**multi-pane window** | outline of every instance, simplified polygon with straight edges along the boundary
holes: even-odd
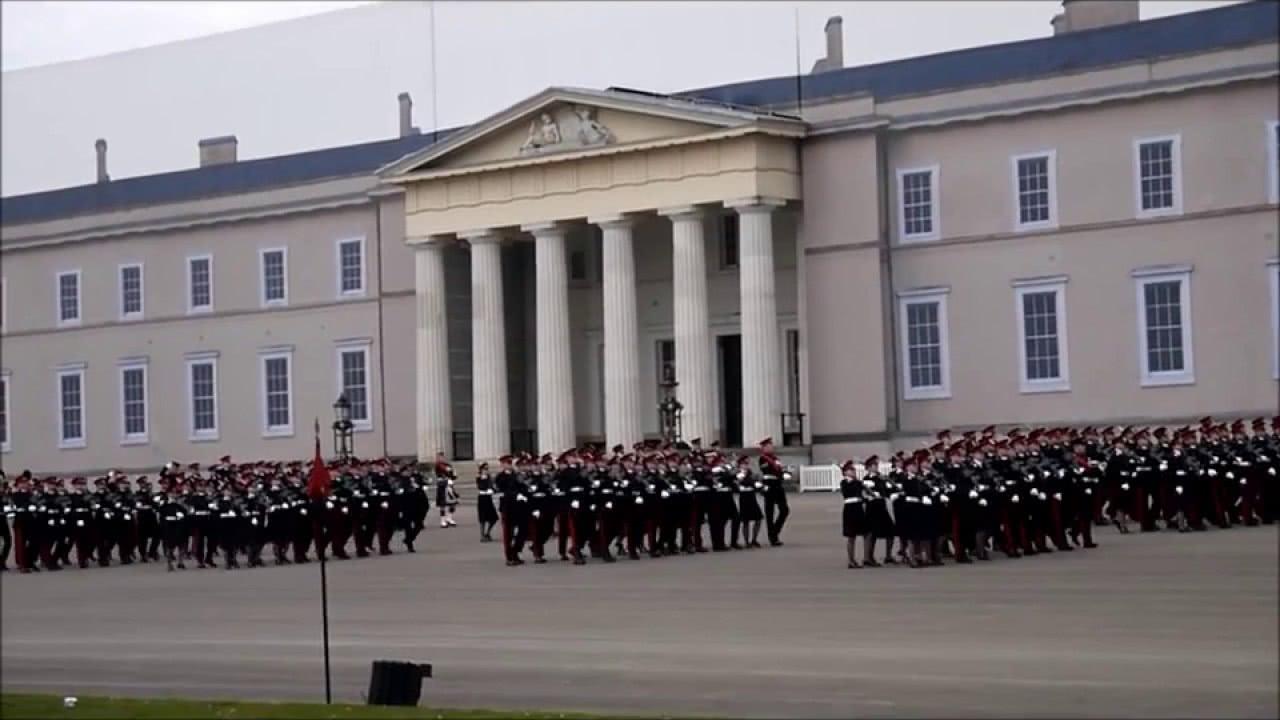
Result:
[[[655,342],[655,377],[657,388],[658,401],[661,402],[664,398],[663,383],[676,382],[676,366],[675,341],[671,339],[662,339]]]
[[[1054,159],[1052,153],[1042,153],[1034,155],[1014,157],[1015,181],[1016,185],[1015,194],[1017,217],[1017,227],[1021,229],[1049,226],[1054,223],[1053,192],[1052,188],[1054,169]]]
[[[286,253],[284,249],[271,249],[261,251],[262,304],[282,304],[287,302],[287,266]]]
[[[211,358],[188,360],[188,369],[190,428],[190,436],[192,440],[207,439],[216,439],[218,435],[217,390],[216,361]]]
[[[719,269],[730,269],[738,267],[739,263],[740,219],[736,212],[731,212],[721,216],[721,230],[719,248]]]
[[[902,333],[902,351],[904,375],[904,398],[909,399],[949,397],[948,339],[945,291],[908,292],[900,301],[900,313]]]
[[[1068,389],[1065,311],[1065,278],[1015,282],[1021,366],[1020,380],[1022,392],[1042,392]]]
[[[903,239],[923,239],[935,236],[937,232],[937,212],[936,169],[924,169],[899,171],[900,209],[900,217],[901,235]]]
[[[286,352],[262,354],[263,427],[266,435],[289,435],[293,433],[292,418],[291,387],[291,354]]]
[[[1189,297],[1190,270],[1172,271],[1139,271],[1137,289],[1138,299],[1140,362],[1143,385],[1182,384],[1194,382]]]
[[[801,405],[800,344],[799,329],[787,329],[785,333],[785,353],[787,413],[794,415],[801,412]]]
[[[1178,211],[1180,203],[1179,146],[1177,137],[1140,140],[1136,148],[1138,207],[1140,215]]]
[[[120,316],[124,319],[141,317],[143,313],[143,267],[139,264],[123,265],[119,268]]]
[[[213,303],[212,278],[212,256],[199,256],[188,258],[188,312],[206,311],[212,309]]]
[[[58,403],[59,447],[64,448],[85,447],[84,406],[83,397],[84,369],[58,371]]]
[[[58,315],[58,321],[59,325],[78,323],[81,318],[80,285],[80,270],[58,273],[56,282]]]
[[[364,240],[360,238],[338,241],[337,248],[339,295],[359,295],[365,292],[364,249]]]
[[[121,371],[122,435],[125,442],[139,442],[146,440],[148,432],[146,365],[134,364],[121,367]]]
[[[11,447],[10,428],[9,424],[10,412],[9,407],[10,397],[9,374],[2,374],[0,377],[0,451],[8,451]]]
[[[355,426],[362,429],[371,426],[371,417],[369,401],[369,352],[367,344],[357,347],[339,348],[339,393],[345,396],[350,406],[350,417]]]

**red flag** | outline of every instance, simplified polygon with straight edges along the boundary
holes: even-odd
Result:
[[[315,454],[309,477],[307,489],[309,497],[319,500],[327,497],[330,491],[331,477],[321,455],[320,441],[317,435],[315,447]]]

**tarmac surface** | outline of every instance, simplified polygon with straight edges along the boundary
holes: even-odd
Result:
[[[846,570],[836,496],[793,494],[785,547],[575,567],[563,562],[505,568],[498,544],[479,544],[470,508],[462,508],[459,529],[427,528],[417,553],[328,563],[334,700],[361,702],[376,658],[434,663],[435,677],[424,683],[422,705],[751,717],[1015,716],[1132,717],[1278,717],[1278,528],[1122,535],[1099,528],[1099,549],[963,566]],[[171,574],[155,564],[0,577],[0,690],[65,694],[319,700],[323,698],[319,566],[315,564],[236,571],[191,569]]]

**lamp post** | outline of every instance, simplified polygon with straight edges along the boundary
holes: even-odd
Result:
[[[666,367],[663,374],[663,381],[660,385],[662,393],[662,398],[658,405],[660,424],[660,432],[664,441],[668,443],[677,443],[681,438],[682,404],[676,399],[675,390],[678,385],[671,367]]]
[[[333,405],[335,419],[332,425],[334,441],[334,448],[336,456],[343,461],[350,458],[352,453],[353,425],[351,418],[351,405],[345,394],[341,393]]]

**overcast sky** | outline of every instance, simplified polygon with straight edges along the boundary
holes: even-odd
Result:
[[[550,85],[637,87],[666,92],[795,72],[797,49],[804,72],[825,52],[822,26],[829,15],[844,16],[846,66],[1047,35],[1059,2],[545,2],[314,2],[4,2],[1,6],[0,190],[6,196],[93,181],[93,141],[100,136],[109,141],[109,168],[113,179],[195,166],[197,139],[224,134],[238,135],[241,159],[393,137],[396,131],[396,94],[408,90],[415,99],[415,123],[426,130],[473,122]],[[1142,19],[1228,4],[1216,2],[1142,0]],[[432,15],[435,22],[435,87],[432,93]]]

